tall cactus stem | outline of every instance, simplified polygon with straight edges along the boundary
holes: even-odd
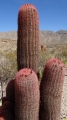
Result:
[[[25,4],[21,6],[19,11],[18,14],[18,33],[17,48],[17,58],[18,70],[22,69],[23,68],[31,68],[37,73],[38,73],[39,61],[39,23],[38,12],[35,6],[31,4]]]

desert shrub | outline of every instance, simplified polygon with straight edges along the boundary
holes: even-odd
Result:
[[[47,51],[40,51],[39,60],[39,66],[44,67],[44,66],[47,61],[48,60],[53,57],[49,50],[45,50]]]
[[[5,82],[6,84],[12,79],[13,79],[16,73],[17,69],[17,62],[16,58],[17,60],[16,55],[16,50],[11,51],[5,50],[6,51],[2,51],[0,52],[1,54],[0,67],[0,82]]]
[[[64,45],[58,45],[60,46],[56,46],[54,54],[56,58],[58,58],[63,61],[63,62],[66,66],[67,62],[67,45],[62,46]]]
[[[0,59],[1,57],[0,62],[0,81],[5,81],[7,84],[9,80],[13,79],[17,71],[17,58],[16,51],[17,53],[16,49],[17,48],[13,49],[14,50],[10,49],[9,52],[6,48],[6,50],[2,50],[2,52],[0,49]],[[48,60],[51,58],[55,57],[58,58],[63,61],[66,66],[67,62],[67,44],[66,46],[64,45],[65,46],[59,45],[56,46],[52,48],[51,49],[51,50],[48,48],[44,51],[39,50],[39,74],[40,80],[41,80],[43,68],[44,68],[45,64],[47,61]]]
[[[40,66],[39,69],[39,81],[41,81],[43,71],[43,67]]]

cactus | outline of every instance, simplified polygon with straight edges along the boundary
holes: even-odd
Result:
[[[2,104],[7,101],[7,97],[2,97]]]
[[[15,103],[15,102],[14,89],[14,80],[12,80],[8,82],[6,89],[6,97],[7,101],[9,101],[13,103]]]
[[[18,13],[18,33],[17,48],[17,60],[18,70],[22,69],[23,68],[31,68],[37,73],[38,73],[39,61],[39,23],[38,12],[36,8],[31,4],[24,4],[24,5],[20,7],[20,9]]]
[[[40,99],[39,91],[39,87],[38,80],[37,76],[34,71],[28,68],[23,68],[25,69],[21,69],[16,75],[14,83],[15,87],[14,86],[15,90],[15,119],[18,120],[38,120],[39,118],[39,97]]]
[[[2,106],[0,106],[0,115],[1,117],[1,112]]]
[[[15,120],[12,114],[7,110],[3,110],[0,116],[0,120]]]
[[[61,104],[62,92],[64,80],[65,73],[65,69],[64,65],[60,60],[56,58],[51,58],[53,59],[48,60],[46,64],[44,69],[41,83],[40,88],[40,107],[39,116],[40,120],[60,120],[61,110]]]
[[[11,102],[7,101],[6,102],[5,101],[1,107],[1,114],[4,110],[8,110],[13,116],[15,116],[14,111],[14,106]]]

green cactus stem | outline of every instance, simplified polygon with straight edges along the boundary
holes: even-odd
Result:
[[[40,120],[60,120],[61,114],[61,104],[62,92],[64,80],[65,72],[65,67],[63,63],[58,59],[57,58],[53,58],[49,60],[48,60],[46,64],[44,69],[41,83],[40,88],[40,117],[39,115]]]

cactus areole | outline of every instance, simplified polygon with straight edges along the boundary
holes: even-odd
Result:
[[[31,4],[25,4],[21,6],[19,11],[18,14],[18,33],[17,48],[17,58],[18,70],[22,69],[23,68],[32,68],[36,73],[38,72],[39,62],[39,21],[37,9]]]

